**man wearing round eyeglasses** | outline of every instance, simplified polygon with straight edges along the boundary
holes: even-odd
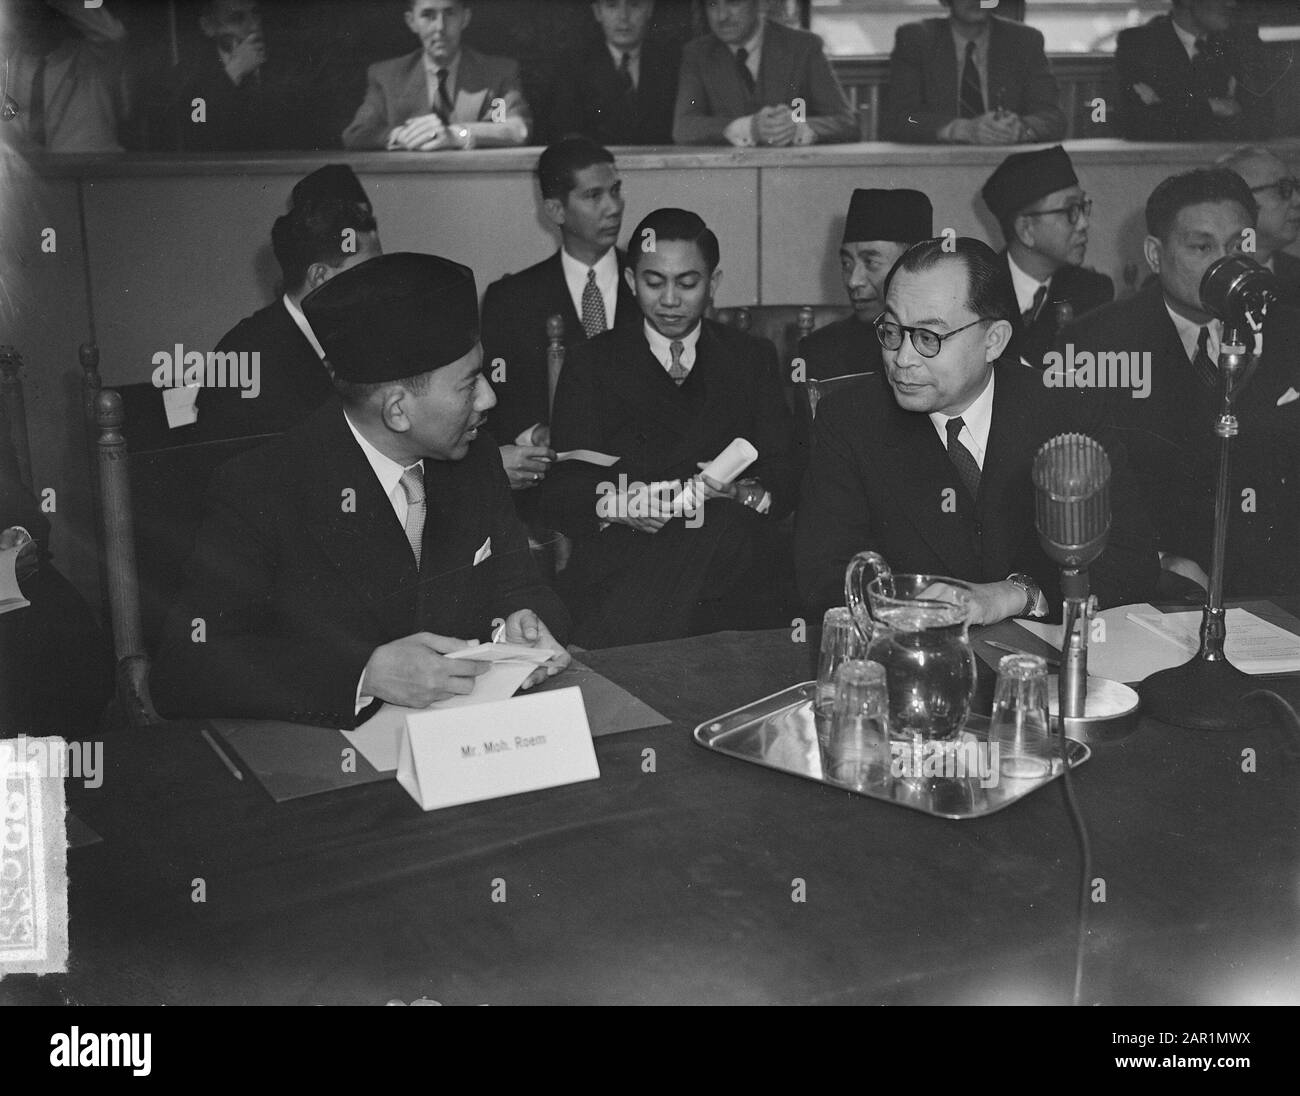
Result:
[[[807,611],[817,612],[842,601],[844,568],[855,553],[869,548],[882,554],[895,571],[945,575],[970,583],[975,594],[971,623],[990,624],[1013,616],[1058,616],[1061,602],[1058,571],[1039,545],[1034,519],[1033,458],[1044,441],[1064,432],[1084,432],[1105,443],[1109,436],[1097,402],[1070,400],[1043,385],[1041,375],[1004,356],[1013,335],[1014,296],[1004,264],[986,243],[965,237],[922,241],[903,254],[886,283],[885,310],[875,322],[885,369],[819,407],[796,526],[796,576]],[[1104,606],[1146,599],[1159,575],[1152,535],[1120,450],[1112,450],[1112,530],[1106,550],[1091,570],[1094,591]]]
[[[1290,292],[1292,303],[1300,304],[1300,258],[1283,250],[1295,244],[1300,234],[1300,182],[1278,156],[1268,149],[1257,147],[1242,147],[1219,159],[1217,165],[1231,169],[1246,182],[1259,207],[1256,230],[1254,259],[1271,269]]]
[[[1114,284],[1109,277],[1081,266],[1086,253],[1092,205],[1080,184],[1068,154],[1061,146],[1008,156],[985,183],[981,195],[998,221],[1007,245],[1002,257],[1009,271],[1017,303],[1011,354],[1031,367],[1043,369],[1043,356],[1050,350],[1061,324],[1114,300]]]

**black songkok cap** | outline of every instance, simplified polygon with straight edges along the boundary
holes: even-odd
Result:
[[[843,234],[843,243],[882,240],[912,244],[932,237],[932,206],[928,197],[919,191],[907,189],[856,189],[852,196]]]
[[[415,376],[455,362],[469,353],[478,340],[479,328],[477,293],[472,269],[442,257],[411,253],[381,255],[343,271],[303,298],[302,309],[337,379],[360,384],[378,383]]]
[[[1047,195],[1077,185],[1078,180],[1071,161],[1063,147],[1059,145],[1047,149],[1013,154],[1003,161],[985,183],[982,193],[985,203],[1001,224]]]
[[[351,167],[345,164],[328,164],[300,180],[293,188],[289,204],[291,209],[307,204],[328,200],[362,203],[370,207],[370,199]]]

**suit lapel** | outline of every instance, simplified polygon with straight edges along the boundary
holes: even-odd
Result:
[[[1013,70],[1015,59],[1011,51],[1011,44],[1001,32],[1001,27],[997,18],[990,18],[989,32],[989,41],[987,65],[987,85],[984,89],[985,111],[994,109],[1000,104],[1008,110],[1018,111],[1022,105],[1018,100],[1010,103],[1005,102],[1005,92],[1003,74]]]
[[[764,37],[761,52],[758,78],[756,82],[758,106],[786,102],[793,81],[790,69],[793,62],[792,52],[782,48],[778,25],[769,21],[764,28]]]
[[[959,105],[958,87],[960,78],[957,68],[954,45],[946,20],[937,20],[931,42],[931,69],[934,79],[934,101],[930,106],[939,111],[956,110]]]
[[[486,114],[485,106],[490,90],[487,86],[485,67],[477,53],[467,47],[462,49],[458,70],[453,108],[453,120],[460,122],[470,122],[482,120]]]
[[[905,411],[898,406],[886,382],[881,381],[890,404],[884,434],[884,458],[891,491],[898,502],[900,511],[947,567],[950,574],[971,574],[979,572],[979,563],[971,550],[959,516],[944,506],[944,492],[949,486],[958,493],[959,506],[969,506],[963,497],[961,481],[927,415]]]
[[[403,122],[415,117],[428,114],[431,108],[428,86],[422,59],[423,51],[418,49],[410,58],[409,68],[402,83],[397,102],[399,109],[394,113]]]
[[[731,113],[725,110],[725,106],[729,101],[744,105],[741,113],[750,113],[757,108],[757,103],[740,76],[738,68],[739,63],[734,53],[714,36],[711,41],[712,52],[709,66],[720,84],[718,101],[715,105],[719,112]],[[762,61],[760,56],[760,79]]]
[[[558,313],[563,317],[565,334],[564,341],[566,347],[585,340],[586,336],[579,314],[575,307],[566,282],[561,256],[561,252],[557,250],[550,261],[550,267],[547,272],[548,289],[547,294],[548,306],[546,310],[548,318]]]

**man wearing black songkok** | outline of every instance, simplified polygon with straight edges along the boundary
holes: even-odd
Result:
[[[1018,304],[1010,353],[1034,368],[1044,369],[1043,355],[1050,350],[1061,326],[1115,299],[1112,278],[1081,265],[1085,257],[1092,204],[1081,187],[1068,153],[1060,146],[1008,156],[990,176],[981,192],[986,205],[998,220],[1007,246],[1001,256],[1009,271]]]
[[[515,512],[497,448],[479,429],[495,398],[482,370],[476,289],[470,269],[434,256],[394,253],[346,270],[305,298],[302,308],[330,363],[338,394],[288,434],[221,467],[213,478],[206,515],[151,680],[155,704],[167,715],[269,718],[349,728],[364,720],[378,700],[416,708],[472,689],[477,664],[444,657],[475,639],[488,639],[500,618],[504,640],[551,649],[554,657],[534,674],[534,683],[566,666],[567,614],[553,592],[540,581]]]

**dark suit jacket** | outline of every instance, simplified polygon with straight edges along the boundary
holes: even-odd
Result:
[[[1217,395],[1197,379],[1156,282],[1130,298],[1102,308],[1065,329],[1057,343],[1096,353],[1107,350],[1151,352],[1150,396],[1133,400],[1126,391],[1108,390],[1102,394],[1118,436],[1123,441],[1157,533],[1157,548],[1194,559],[1208,572],[1214,474],[1217,446],[1212,427],[1218,412]],[[1273,305],[1266,324],[1263,357],[1236,405],[1241,434],[1234,440],[1231,466],[1228,589],[1258,593],[1300,588],[1300,409],[1300,398],[1277,406],[1290,387],[1300,393],[1300,311]],[[1241,504],[1244,490],[1252,490],[1256,509],[1244,510]]]
[[[1053,348],[1059,329],[1057,321],[1057,305],[1064,303],[1070,304],[1073,318],[1078,318],[1114,300],[1114,284],[1110,277],[1084,267],[1066,266],[1058,270],[1050,280],[1045,301],[1034,323],[1026,327],[1019,313],[1013,318],[1014,335],[1011,353],[1015,359],[1021,358],[1033,368],[1043,369],[1043,356]],[[1003,260],[1010,263],[1005,249],[1002,254]]]
[[[337,138],[321,131],[315,120],[322,114],[310,98],[309,89],[293,84],[276,60],[269,61],[237,86],[229,79],[214,49],[182,77],[173,111],[182,150],[190,151],[288,150],[333,147]],[[205,100],[205,121],[199,123],[192,120],[194,98]]]
[[[207,512],[186,571],[186,588],[170,616],[165,640],[150,679],[158,709],[171,715],[267,718],[343,727],[356,725],[355,694],[365,664],[376,647],[422,630],[460,638],[489,638],[493,618],[532,607],[563,643],[569,618],[552,591],[541,583],[515,512],[497,450],[489,439],[476,439],[463,461],[424,461],[428,506],[420,571],[390,504],[345,420],[341,404],[332,400],[284,437],[232,460],[217,471],[210,486]],[[194,618],[206,621],[206,642],[191,642]],[[475,556],[490,538],[492,555],[475,566]],[[355,511],[341,504],[348,490],[355,491]]]
[[[959,477],[928,416],[899,408],[883,371],[845,387],[819,408],[814,431],[812,461],[804,481],[795,536],[796,578],[809,613],[844,603],[844,572],[854,553],[869,549],[882,553],[895,572],[939,574],[978,583],[1001,581],[1014,571],[1033,575],[1058,614],[1061,596],[1058,570],[1039,546],[1034,520],[1033,459],[1043,442],[1063,432],[1085,432],[1105,444],[1110,440],[1101,421],[1087,415],[1096,405],[1076,409],[1044,387],[1039,373],[1004,359],[996,368],[993,416],[978,497],[972,509],[966,504]],[[1151,532],[1120,450],[1108,445],[1113,465],[1111,488],[1113,524],[1107,549],[1090,570],[1093,589],[1103,606],[1146,599],[1155,585],[1158,569]],[[948,487],[957,492],[957,512],[947,512],[940,502]]]
[[[671,144],[674,106],[676,98],[680,60],[680,52],[649,40],[643,43],[639,66],[639,82],[632,92],[624,91],[614,59],[602,40],[561,59],[547,128],[547,140],[554,141],[571,134],[582,134],[606,146]]]
[[[1287,299],[1292,305],[1300,307],[1300,258],[1286,252],[1281,251],[1273,253],[1273,267],[1275,275],[1282,284],[1284,291],[1287,295]]]
[[[0,410],[0,531],[16,526],[22,526],[38,544],[43,554],[48,553],[50,527],[48,519],[41,511],[39,503],[31,491],[21,480],[16,452],[11,439],[7,414]]]
[[[764,29],[757,85],[752,94],[744,84],[731,50],[711,33],[694,40],[684,47],[672,139],[679,144],[723,144],[726,126],[738,117],[747,116],[766,106],[790,105],[796,97],[806,101],[806,119],[819,143],[861,140],[859,123],[823,51],[821,40],[813,34],[768,21]]]
[[[421,48],[406,55],[373,64],[368,67],[366,96],[352,121],[343,132],[342,139],[345,149],[385,149],[391,130],[414,117],[430,113],[430,101]],[[522,117],[531,129],[531,113],[522,93],[517,62],[512,59],[481,54],[463,46],[456,81],[454,109],[449,122],[468,123],[490,120],[493,99],[505,99],[507,116]]]
[[[949,19],[935,18],[899,26],[891,58],[889,90],[890,103],[885,130],[889,140],[928,143],[938,141],[937,131],[959,116],[959,74]],[[1043,34],[1034,28],[995,16],[990,18],[987,85],[984,96],[987,110],[999,105],[1021,116],[1039,141],[1055,141],[1064,137],[1067,121],[1060,107],[1060,91],[1045,54]]]
[[[1208,39],[1218,56],[1199,81],[1169,15],[1160,15],[1141,26],[1122,30],[1118,36],[1115,58],[1120,86],[1120,111],[1116,122],[1122,136],[1132,140],[1170,141],[1231,140],[1269,136],[1272,122],[1272,103],[1267,93],[1271,82],[1257,33],[1238,31]],[[1229,98],[1229,79],[1237,79],[1236,99],[1243,109],[1235,119],[1216,118],[1210,109],[1209,98]],[[1149,86],[1159,98],[1159,102],[1147,106],[1133,88],[1140,83]]]
[[[612,330],[574,349],[560,377],[552,426],[552,446],[560,451],[584,447],[622,458],[610,469],[574,462],[561,463],[542,486],[542,510],[550,525],[576,538],[598,538],[597,483],[626,475],[630,483],[686,479],[698,473],[697,462],[711,460],[738,436],[751,441],[760,457],[743,475],[759,479],[773,495],[772,515],[778,517],[792,509],[794,484],[791,472],[791,419],[782,392],[775,349],[769,342],[704,319],[695,363],[685,383],[678,388],[651,353],[641,325]]]
[[[323,362],[294,322],[282,301],[278,300],[241,321],[218,342],[218,353],[259,353],[261,388],[256,398],[244,398],[237,388],[202,389],[198,396],[197,440],[206,441],[286,432],[334,395],[334,388]]]
[[[556,251],[550,258],[491,284],[484,295],[481,323],[485,370],[491,377],[494,361],[499,358],[506,363],[505,381],[492,383],[499,403],[489,412],[488,429],[500,444],[511,444],[519,433],[537,423],[549,423],[546,353],[549,341],[545,325],[551,316],[559,313],[564,319],[564,341],[567,352],[588,339],[565,282],[560,252]],[[619,251],[619,275],[614,326],[640,326],[642,317],[634,296],[622,276],[627,257]]]

